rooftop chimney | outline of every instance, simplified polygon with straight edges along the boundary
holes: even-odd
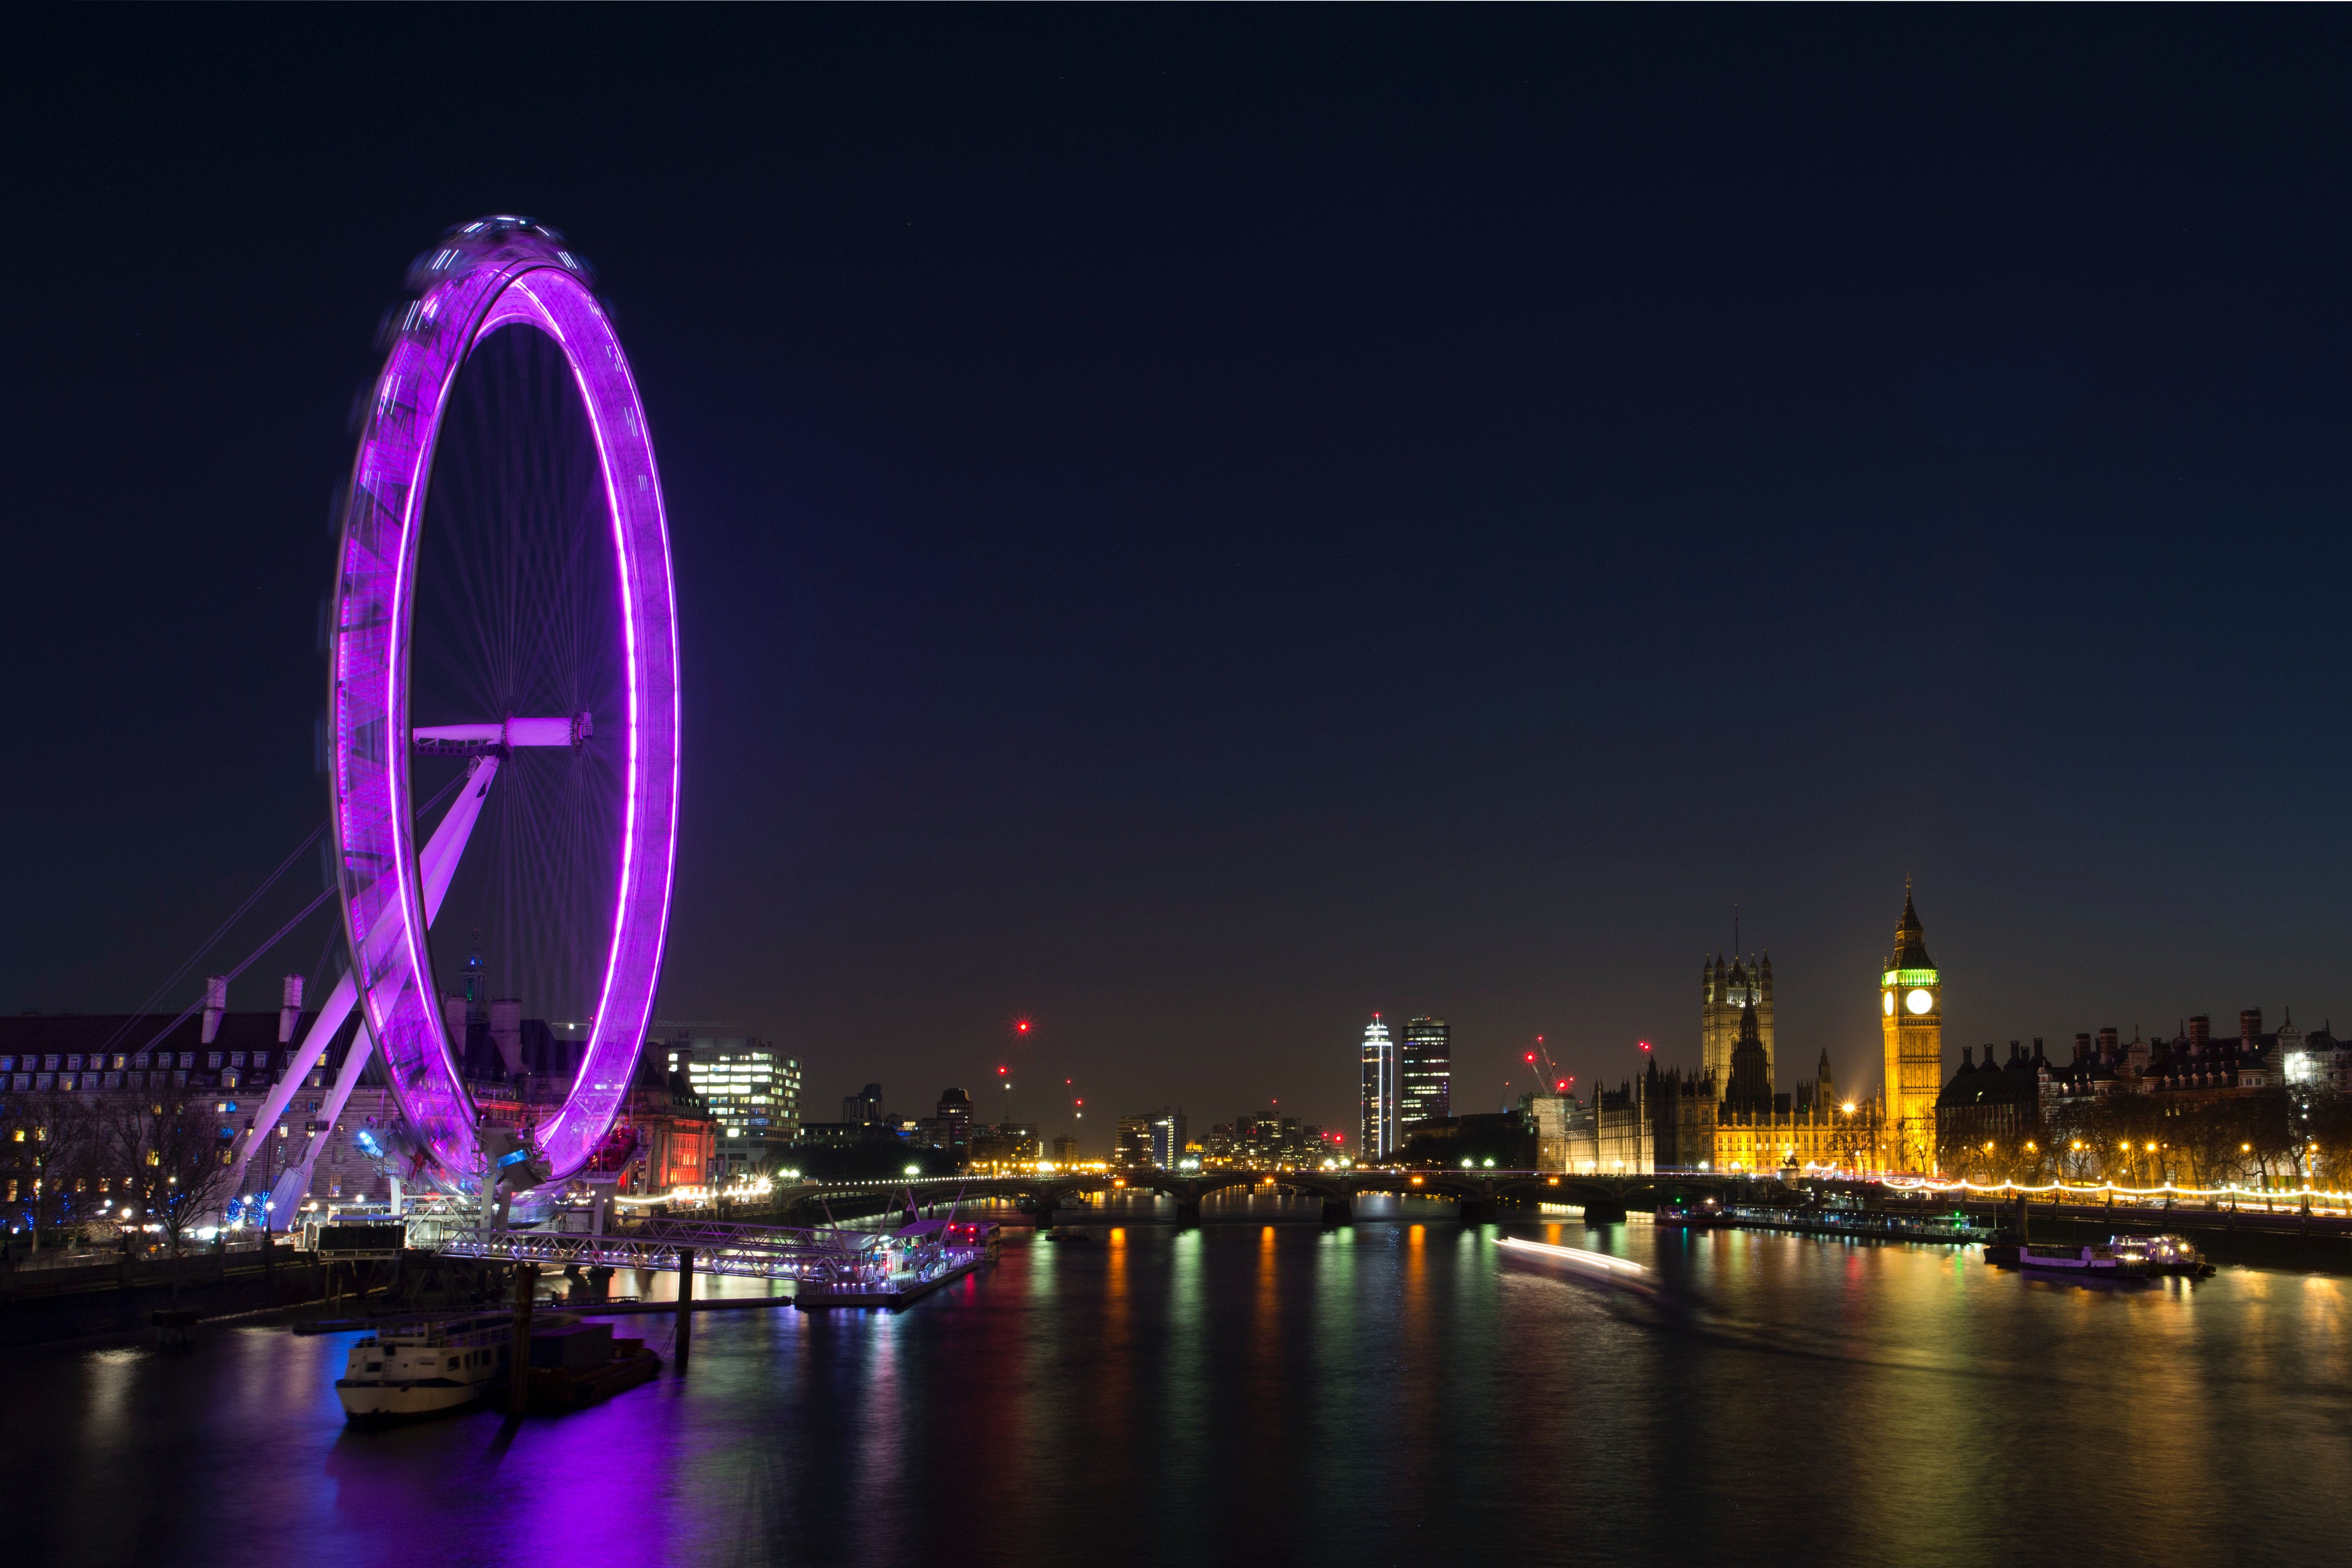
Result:
[[[2263,1034],[2263,1015],[2260,1008],[2242,1009],[2240,1015],[2241,1040],[2250,1045]]]
[[[226,1008],[226,976],[214,975],[207,978],[203,1008],[201,1043],[208,1046],[215,1042]]]
[[[280,1046],[289,1045],[292,1040],[302,1006],[304,978],[298,974],[289,974],[283,977],[278,1037]]]

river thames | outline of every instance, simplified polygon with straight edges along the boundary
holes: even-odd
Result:
[[[485,1411],[384,1432],[346,1430],[331,1386],[352,1335],[295,1338],[281,1328],[209,1326],[184,1359],[127,1347],[18,1350],[0,1357],[13,1561],[29,1563],[634,1564],[839,1563],[1864,1563],[2336,1562],[2352,1519],[2352,1361],[2344,1278],[2241,1268],[2127,1290],[2030,1282],[1949,1247],[1544,1222],[1468,1227],[1419,1203],[1365,1209],[1348,1229],[1297,1223],[1090,1226],[1083,1241],[1010,1235],[996,1266],[899,1313],[698,1312],[691,1366],[583,1413],[510,1422]],[[1510,1261],[1502,1235],[1603,1247],[1651,1268],[1655,1292],[1617,1290]],[[616,1320],[667,1352],[668,1317]]]

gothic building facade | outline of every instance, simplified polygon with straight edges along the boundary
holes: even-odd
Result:
[[[1772,969],[1769,953],[1748,960],[1735,955],[1727,964],[1720,952],[1713,960],[1702,962],[1701,1073],[1720,1088],[1731,1082],[1733,1052],[1741,1037],[1743,1010],[1751,1009],[1768,1079],[1772,1077],[1776,1065]]]

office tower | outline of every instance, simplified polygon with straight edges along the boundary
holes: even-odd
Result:
[[[718,1126],[717,1173],[740,1175],[752,1169],[772,1166],[782,1150],[797,1137],[800,1124],[799,1105],[803,1065],[799,1059],[775,1051],[770,1042],[744,1037],[707,1037],[688,1036],[674,1037],[666,1047],[670,1068],[686,1071],[692,1088],[709,1105]]]
[[[1424,1016],[1410,1019],[1402,1030],[1398,1117],[1400,1135],[1408,1139],[1416,1124],[1444,1120],[1450,1116],[1450,1044],[1448,1026],[1444,1019]]]
[[[1398,1094],[1396,1047],[1377,1013],[1364,1031],[1361,1047],[1361,1118],[1359,1158],[1370,1162],[1385,1161],[1398,1145]]]
[[[1188,1120],[1184,1112],[1181,1109],[1163,1111],[1150,1120],[1150,1155],[1151,1163],[1162,1169],[1175,1169],[1181,1159],[1188,1138]]]

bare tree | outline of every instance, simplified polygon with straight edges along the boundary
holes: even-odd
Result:
[[[2079,1100],[2062,1102],[2053,1109],[2045,1123],[2044,1137],[2062,1180],[2078,1184],[2099,1181],[2105,1167],[2099,1147],[2108,1119],[2101,1100]]]
[[[183,1088],[122,1096],[115,1101],[106,1127],[107,1162],[123,1183],[130,1202],[144,1219],[158,1225],[173,1257],[180,1254],[185,1234],[205,1216],[217,1215],[230,1191],[232,1146],[208,1106],[190,1098]]]
[[[39,1252],[42,1231],[79,1223],[90,1205],[89,1188],[102,1161],[98,1146],[98,1116],[91,1096],[51,1090],[0,1097],[0,1183],[14,1186],[11,1212],[23,1215],[32,1233],[32,1250]]]
[[[2172,1120],[2174,1152],[2186,1172],[2188,1187],[2211,1190],[2250,1166],[2252,1121],[2247,1100],[2209,1101],[2188,1110],[2186,1113]]]
[[[2289,1184],[2300,1186],[2303,1152],[2292,1104],[2284,1089],[2266,1089],[2240,1103],[2237,1131],[2243,1178],[2258,1180],[2265,1189],[2280,1184],[2281,1175],[2292,1175]]]

